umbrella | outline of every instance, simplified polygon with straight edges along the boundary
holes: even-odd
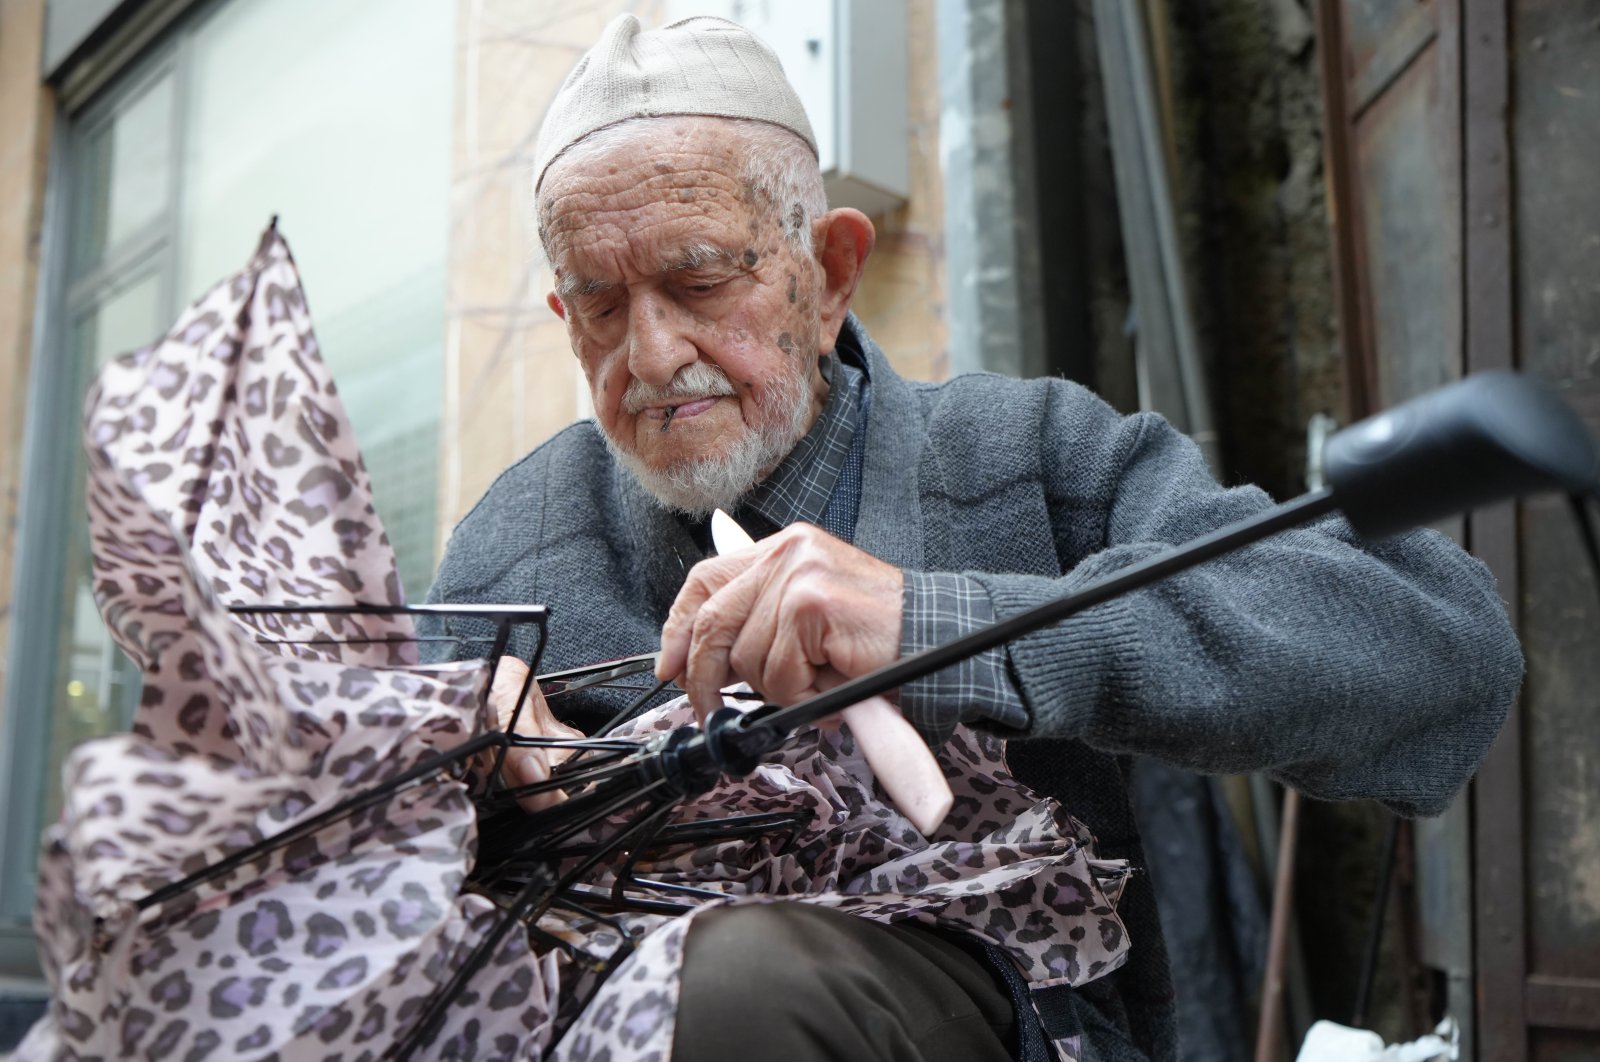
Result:
[[[1128,945],[1112,901],[1125,867],[1095,860],[1087,830],[1008,778],[1000,742],[963,731],[939,754],[957,801],[948,821],[926,835],[885,801],[848,732],[803,728],[735,778],[694,758],[706,743],[680,699],[584,740],[521,738],[496,730],[484,697],[512,622],[541,622],[537,606],[477,606],[499,630],[483,662],[419,666],[409,614],[436,606],[405,606],[358,449],[317,346],[292,258],[274,225],[246,270],[205,295],[160,342],[117,360],[102,373],[86,404],[90,514],[98,601],[114,638],[142,669],[146,687],[131,733],[82,745],[66,763],[64,816],[46,835],[35,921],[53,1001],[20,1056],[155,1057],[208,1053],[349,1058],[425,1052],[447,1058],[584,1057],[605,1049],[641,1056],[668,1050],[680,943],[697,910],[723,903],[800,899],[883,921],[914,919],[960,928],[1004,950],[1034,985],[1081,984],[1121,965]],[[544,784],[508,789],[476,757],[512,745],[562,745],[572,754]],[[533,816],[516,810],[515,798],[557,787],[569,799]],[[737,716],[752,703],[734,692],[725,711]],[[597,681],[627,670],[610,663],[592,669]]]
[[[363,611],[232,617],[222,601],[275,596],[336,606],[362,599],[398,604],[393,556],[372,510],[365,472],[312,335],[291,256],[272,229],[248,269],[195,304],[165,339],[108,366],[88,399],[89,505],[98,601],[114,639],[144,670],[145,687],[131,733],[80,746],[65,766],[66,808],[44,843],[36,917],[53,1004],[20,1053],[108,1057],[231,1054],[360,1052],[385,1045],[410,1022],[497,918],[492,902],[460,890],[469,865],[476,810],[463,780],[440,778],[299,832],[357,791],[377,789],[478,735],[487,669],[481,664],[417,667],[408,616]],[[549,1040],[553,963],[532,953],[525,938],[508,935],[491,957],[501,984],[521,986],[446,1022],[438,1042],[521,1047]]]

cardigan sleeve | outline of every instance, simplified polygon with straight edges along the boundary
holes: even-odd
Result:
[[[1030,736],[1076,738],[1108,752],[1147,754],[1196,771],[1227,773],[1263,770],[1313,796],[1328,799],[1376,798],[1403,814],[1438,814],[1468,780],[1496,737],[1521,684],[1522,656],[1487,568],[1440,534],[1425,530],[1365,545],[1340,517],[1332,517],[1270,538],[1010,643],[1009,663],[1030,716]],[[1254,488],[1222,488],[1211,476],[1197,447],[1155,414],[1122,417],[1081,390],[1056,387],[1044,415],[1040,469],[1054,524],[1097,512],[1103,519],[1102,545],[1059,579],[967,572],[988,592],[997,617],[1007,617],[1271,505],[1266,493]]]

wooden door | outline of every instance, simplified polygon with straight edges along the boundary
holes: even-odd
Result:
[[[1593,0],[1325,0],[1319,20],[1328,103],[1329,180],[1334,194],[1341,302],[1354,412],[1361,413],[1466,371],[1515,367],[1553,380],[1600,431],[1600,4]],[[1470,806],[1470,844],[1444,845],[1459,855],[1457,872],[1442,878],[1457,898],[1424,895],[1423,923],[1435,926],[1434,965],[1468,964],[1472,999],[1451,998],[1458,1017],[1471,1006],[1471,1058],[1549,1062],[1600,1057],[1600,597],[1564,502],[1541,499],[1475,512],[1461,529],[1465,541],[1493,570],[1524,645],[1528,669],[1520,704],[1474,784]],[[1471,914],[1454,923],[1439,906]]]

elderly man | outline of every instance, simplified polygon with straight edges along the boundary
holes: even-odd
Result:
[[[539,601],[553,606],[548,658],[557,667],[654,649],[702,712],[735,680],[781,703],[1020,610],[1266,506],[1260,490],[1219,488],[1193,445],[1156,416],[1123,417],[1071,382],[972,376],[933,386],[902,381],[849,309],[875,237],[871,222],[853,209],[826,209],[809,123],[768,48],[732,23],[700,18],[648,33],[624,15],[576,67],[553,103],[539,139],[535,185],[540,234],[556,278],[548,305],[563,321],[592,393],[595,417],[567,428],[504,473],[454,533],[432,597],[442,601]],[[1521,659],[1486,571],[1444,538],[1424,532],[1366,550],[1333,518],[1101,607],[899,691],[899,706],[931,744],[962,721],[1010,735],[1023,778],[1051,792],[1098,833],[1105,856],[1141,858],[1127,795],[1127,755],[1141,753],[1205,772],[1265,771],[1319,798],[1377,798],[1405,814],[1437,813],[1461,789],[1495,736],[1519,682]],[[887,928],[792,903],[715,912],[689,934],[674,1054],[681,1058],[730,1058],[757,1042],[779,1058],[1009,1058],[1038,1047],[1034,1017],[1015,1013],[1010,979],[958,940],[924,929]],[[1174,1057],[1170,983],[1149,884],[1135,879],[1122,901],[1134,957],[1120,973],[1073,994],[1059,1020],[1082,1030],[1092,1058]],[[761,540],[756,548],[712,559],[706,519],[721,506]]]

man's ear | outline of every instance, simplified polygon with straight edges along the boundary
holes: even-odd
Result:
[[[564,304],[556,292],[552,290],[547,295],[547,305],[558,317],[564,321],[566,320],[566,309]]]
[[[828,212],[813,222],[813,246],[823,273],[823,284],[818,296],[821,319],[819,351],[832,351],[876,240],[875,228],[865,214],[852,208],[838,208]]]

